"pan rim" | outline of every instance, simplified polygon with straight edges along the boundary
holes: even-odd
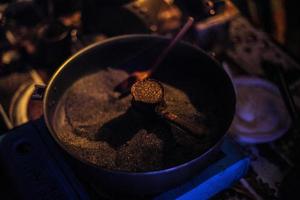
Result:
[[[221,145],[224,139],[228,134],[228,130],[233,120],[234,114],[235,113],[236,97],[232,81],[228,75],[219,63],[214,57],[213,57],[197,46],[190,43],[183,41],[178,42],[183,45],[186,45],[200,52],[206,56],[211,59],[212,62],[221,69],[222,69],[228,78],[231,83],[233,93],[234,97],[234,108],[232,116],[229,124],[226,131],[218,141],[213,144],[210,148],[200,155],[188,161],[178,165],[171,167],[158,170],[147,171],[143,172],[138,172],[122,171],[107,169],[82,159],[75,155],[62,144],[53,128],[49,119],[48,109],[47,107],[48,101],[48,97],[52,89],[57,76],[61,73],[66,66],[78,57],[82,55],[92,49],[100,45],[108,44],[116,41],[124,39],[141,38],[150,38],[164,40],[170,40],[169,37],[155,35],[145,34],[128,34],[114,37],[88,45],[67,59],[56,71],[52,76],[46,88],[43,101],[43,117],[47,127],[52,137],[58,145],[72,157],[84,164],[97,169],[110,173],[128,176],[148,176],[156,175],[164,173],[170,173],[179,169],[183,168],[196,162],[207,155],[213,152],[217,148]]]

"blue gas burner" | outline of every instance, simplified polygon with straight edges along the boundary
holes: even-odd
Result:
[[[13,188],[14,194],[17,198],[24,199],[41,199],[42,197],[46,199],[104,199],[110,198],[110,194],[96,186],[90,187],[93,183],[88,183],[78,178],[72,170],[71,166],[48,132],[48,131],[42,118],[28,123],[12,130],[0,138],[0,162],[3,169],[3,173],[6,174],[11,183],[11,188]],[[222,144],[221,150],[203,170],[187,182],[172,189],[156,196],[143,197],[147,199],[208,199],[223,190],[230,187],[237,181],[244,176],[247,171],[250,161],[249,157],[245,156],[237,144],[227,137]]]

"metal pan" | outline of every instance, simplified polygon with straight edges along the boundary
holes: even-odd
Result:
[[[213,59],[200,49],[187,43],[181,42],[173,49],[151,78],[165,82],[186,92],[187,96],[191,96],[191,102],[199,109],[211,108],[211,110],[217,117],[215,122],[218,131],[211,137],[212,143],[205,153],[200,155],[196,158],[185,163],[171,168],[155,171],[131,173],[133,172],[114,171],[101,168],[82,159],[73,154],[62,144],[56,134],[60,131],[59,127],[54,127],[55,119],[55,112],[63,95],[73,83],[88,74],[94,73],[101,69],[108,67],[121,68],[125,70],[129,73],[134,72],[142,66],[146,69],[151,64],[153,59],[168,44],[169,39],[158,36],[142,35],[125,35],[94,44],[82,50],[70,58],[59,68],[50,81],[46,89],[43,101],[44,118],[50,133],[74,164],[75,168],[81,175],[89,180],[99,183],[103,188],[128,194],[142,195],[159,193],[177,185],[188,179],[200,170],[217,151],[232,121],[235,110],[235,95],[232,83],[229,77],[220,65]],[[195,80],[192,85],[181,86],[184,82],[191,79]],[[128,61],[134,55],[139,55],[126,64],[119,64]]]

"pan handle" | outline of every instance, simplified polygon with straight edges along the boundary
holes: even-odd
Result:
[[[35,87],[32,95],[31,99],[38,100],[43,100],[44,95],[46,87],[46,85],[35,84],[34,87]]]
[[[208,132],[208,128],[204,124],[194,123],[191,121],[180,117],[173,113],[167,111],[166,109],[167,105],[164,99],[164,88],[162,84],[158,81],[151,79],[146,79],[144,80],[138,81],[133,84],[131,88],[132,100],[132,106],[138,110],[142,111],[145,114],[149,116],[159,116],[166,121],[178,127],[188,133],[198,138],[202,138]]]
[[[181,118],[174,114],[164,110],[162,111],[158,111],[159,116],[160,116],[165,120],[170,123],[173,124],[183,130],[187,133],[197,138],[202,138],[207,135],[208,129],[204,124],[196,124],[190,121],[183,118]]]

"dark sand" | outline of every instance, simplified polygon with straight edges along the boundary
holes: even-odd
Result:
[[[207,150],[211,143],[204,139],[199,140],[168,124],[158,119],[154,119],[150,121],[142,114],[138,113],[130,108],[132,96],[130,95],[120,100],[118,98],[120,94],[113,91],[114,87],[128,76],[126,72],[109,68],[87,76],[76,82],[64,95],[63,99],[58,107],[56,111],[56,116],[55,129],[61,142],[67,147],[69,151],[86,161],[106,169],[135,172],[153,171],[168,168],[188,161],[197,157]],[[185,94],[181,91],[168,85],[163,84],[165,91],[165,99],[168,106],[168,110],[182,117],[189,119],[197,119],[203,117],[203,113],[198,113]]]

